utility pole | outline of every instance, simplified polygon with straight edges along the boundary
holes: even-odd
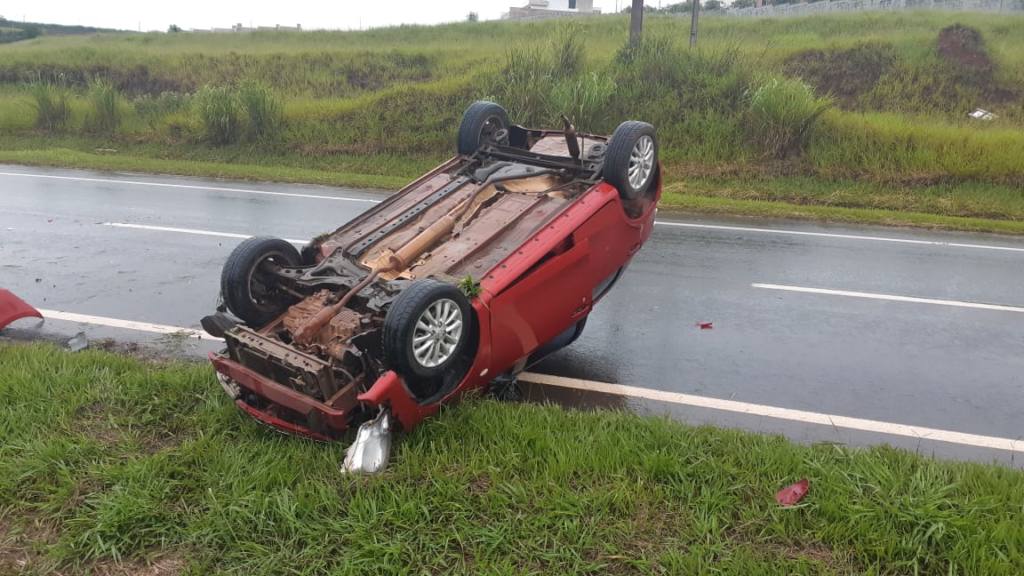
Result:
[[[644,0],[632,0],[632,5],[630,23],[630,35],[629,42],[631,47],[635,48],[639,46],[641,40],[643,21],[643,16]]]
[[[698,21],[700,9],[700,0],[692,0],[691,5],[691,18],[690,45],[691,49],[696,47],[698,35]]]

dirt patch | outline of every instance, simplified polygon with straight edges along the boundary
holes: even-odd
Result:
[[[0,518],[0,574],[17,574],[34,571],[40,573],[52,573],[51,564],[40,551],[55,543],[57,538],[57,531],[53,526],[31,517],[18,519],[17,525],[11,518]]]
[[[170,555],[154,559],[147,563],[140,561],[110,562],[101,562],[91,567],[90,573],[100,576],[177,576],[183,573],[187,564],[181,557]]]
[[[847,49],[809,50],[795,54],[784,62],[783,69],[786,75],[800,78],[812,86],[819,95],[832,95],[839,107],[850,110],[885,110],[933,112],[938,111],[959,114],[966,113],[975,106],[990,106],[1015,101],[1019,96],[1017,90],[1001,86],[997,79],[997,65],[988,52],[982,34],[974,28],[956,24],[939,31],[936,43],[936,60],[923,64],[902,60],[893,45],[878,43],[863,43]]]
[[[956,24],[943,29],[939,34],[937,44],[938,53],[943,60],[966,73],[970,73],[980,79],[991,80],[994,69],[993,63],[986,51],[981,33],[975,29],[960,24]]]
[[[976,29],[959,24],[955,24],[940,31],[937,41],[937,53],[942,63],[946,66],[956,83],[975,89],[989,104],[1009,102],[1017,98],[1015,91],[999,85],[995,77],[996,65],[988,53],[982,34]]]
[[[24,569],[29,563],[31,558],[29,550],[20,543],[18,537],[12,533],[10,523],[4,520],[0,520],[0,573],[6,574],[11,573],[18,573]]]
[[[75,412],[76,427],[78,431],[105,446],[116,446],[124,442],[124,436],[121,431],[111,424],[108,407],[102,402],[97,401],[78,407]]]
[[[766,544],[760,545],[767,551],[791,560],[807,560],[818,563],[837,573],[843,573],[847,569],[851,568],[852,561],[839,555],[829,547],[820,543],[811,543],[804,545],[788,545]]]
[[[897,61],[896,53],[891,45],[876,43],[864,43],[845,50],[811,50],[795,54],[784,62],[784,72],[790,76],[798,77],[812,85],[819,95],[832,95],[842,107],[854,108],[860,96],[872,90],[882,76],[892,70]]]
[[[475,477],[469,484],[468,488],[470,492],[475,495],[483,495],[489,492],[492,484],[489,475],[483,474]]]
[[[122,93],[130,95],[149,94],[159,94],[163,92],[192,92],[196,87],[194,82],[180,80],[155,73],[143,64],[122,68],[103,65],[93,65],[82,67],[53,63],[32,64],[24,63],[17,63],[10,65],[0,65],[0,84],[22,84],[38,81],[54,83],[80,89],[84,89],[92,78],[105,78],[116,86]]]
[[[9,518],[0,518],[0,574],[17,574],[26,573],[52,574],[56,576],[71,576],[81,574],[87,574],[99,576],[177,576],[184,573],[187,566],[184,555],[179,553],[162,553],[147,560],[125,560],[118,562],[107,560],[86,564],[77,569],[69,567],[62,568],[42,552],[57,542],[58,534],[56,527],[32,518],[22,518],[17,525]]]
[[[113,409],[102,401],[95,401],[77,408],[74,415],[76,430],[106,447],[119,450],[134,449],[135,441],[145,454],[153,454],[175,448],[192,435],[188,433],[170,433],[157,427],[152,430],[138,430],[133,434],[130,430],[118,424]],[[106,350],[116,352],[121,348],[115,347]],[[93,487],[96,491],[101,488]]]

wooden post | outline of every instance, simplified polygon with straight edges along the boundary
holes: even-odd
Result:
[[[635,48],[639,46],[641,40],[643,21],[643,16],[644,0],[632,0],[632,4],[630,24],[630,37],[629,41],[631,47]]]
[[[700,9],[700,0],[692,0],[691,5],[691,18],[690,45],[691,49],[696,47],[698,34],[698,20]]]

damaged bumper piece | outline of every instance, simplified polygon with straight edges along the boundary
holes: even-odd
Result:
[[[28,317],[36,317],[42,319],[43,317],[41,313],[33,307],[25,302],[8,290],[0,288],[0,330],[17,320]]]
[[[376,418],[362,424],[358,430],[354,441],[347,450],[340,470],[345,473],[375,474],[384,470],[389,459],[392,441],[392,427],[391,416],[387,410],[382,410]]]

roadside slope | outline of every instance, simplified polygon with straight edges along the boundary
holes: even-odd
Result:
[[[492,22],[381,29],[362,32],[113,34],[71,38],[44,38],[0,46],[0,161],[396,188],[451,154],[460,112],[475,98],[494,98],[507,107],[514,119],[527,125],[554,126],[565,112],[584,130],[609,134],[623,118],[643,119],[657,125],[670,192],[665,205],[719,212],[790,216],[1009,231],[1024,220],[1024,37],[1017,33],[1024,16],[925,12],[824,15],[799,19],[749,19],[710,17],[704,20],[700,50],[690,50],[677,40],[686,34],[686,19],[652,15],[640,50],[625,48],[627,19],[616,15],[572,22]],[[967,117],[977,106],[997,114],[990,122]]]

